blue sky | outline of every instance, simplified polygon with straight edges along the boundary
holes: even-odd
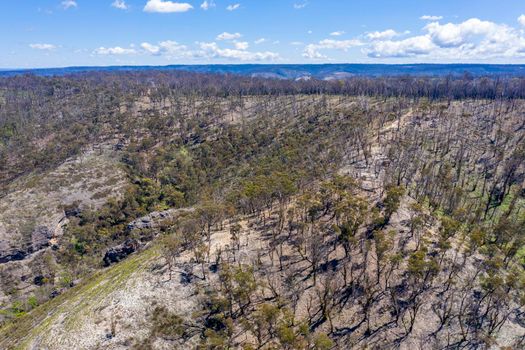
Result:
[[[220,63],[342,63],[472,62],[489,63],[525,63],[525,0],[238,0],[15,0],[1,0],[0,5],[0,68],[11,68],[119,65],[150,65]]]

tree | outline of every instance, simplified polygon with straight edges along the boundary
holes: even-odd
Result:
[[[182,243],[180,239],[176,234],[170,234],[163,237],[162,242],[162,252],[168,266],[169,278],[170,282],[172,278],[173,267],[175,266],[177,257],[180,253],[182,247]]]
[[[388,223],[393,213],[397,211],[399,207],[401,199],[405,193],[404,187],[398,186],[390,186],[392,185],[386,187],[386,196],[383,201],[385,214],[385,224]]]

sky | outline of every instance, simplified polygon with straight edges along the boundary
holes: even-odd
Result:
[[[525,0],[205,0],[0,0],[0,68],[30,68],[82,66],[135,65],[271,63],[287,64],[295,63],[525,63]]]

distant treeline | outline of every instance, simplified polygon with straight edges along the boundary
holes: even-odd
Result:
[[[439,77],[390,76],[380,77],[356,77],[339,80],[322,80],[312,79],[296,80],[257,78],[229,74],[199,73],[179,71],[161,71],[127,72],[95,72],[81,73],[58,77],[42,77],[29,74],[6,78],[0,78],[0,89],[4,90],[4,99],[13,94],[6,91],[15,92],[20,98],[20,91],[32,92],[40,96],[64,97],[84,91],[96,89],[112,89],[112,95],[125,94],[144,94],[161,96],[167,94],[212,96],[254,95],[313,94],[333,94],[396,97],[400,96],[413,98],[444,99],[509,99],[525,97],[525,78],[515,77],[474,77],[467,73],[460,77],[455,76]]]

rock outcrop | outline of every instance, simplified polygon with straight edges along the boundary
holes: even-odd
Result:
[[[64,216],[56,216],[47,222],[43,222],[31,231],[30,237],[23,242],[16,244],[13,242],[8,240],[9,237],[5,234],[0,236],[0,264],[9,262],[22,260],[32,253],[37,252],[52,245],[53,239],[62,235],[63,227],[67,222],[67,218]]]
[[[156,211],[142,217],[131,222],[127,226],[127,230],[130,232],[135,230],[148,229],[152,229],[159,228],[164,222],[175,219],[181,214],[193,211],[193,208],[185,208],[181,209],[171,209],[163,211]]]
[[[58,238],[62,235],[62,229],[68,218],[80,216],[82,208],[100,208],[110,197],[120,198],[122,189],[126,184],[124,173],[118,166],[119,155],[113,150],[111,145],[103,144],[86,149],[81,155],[68,159],[55,169],[41,173],[32,173],[21,177],[9,184],[6,195],[0,198],[0,264],[15,261],[26,259],[29,255],[46,248],[54,244],[53,239]]]
[[[138,239],[130,238],[123,243],[108,249],[105,254],[103,260],[104,267],[122,260],[131,254],[145,246],[147,242],[151,241],[156,236],[155,232],[149,234],[139,233],[136,231],[146,230],[151,231],[159,228],[169,222],[174,220],[185,213],[189,213],[193,211],[193,208],[184,208],[180,209],[171,209],[164,211],[156,211],[135,220],[131,222],[127,225],[126,232],[129,235],[138,237]]]
[[[111,265],[112,263],[116,263],[124,259],[129,255],[136,251],[140,247],[140,243],[134,239],[128,239],[123,243],[114,247],[110,248],[106,253],[103,259],[104,265],[107,266]]]
[[[50,229],[49,227],[43,226],[38,226],[33,232],[31,236],[32,245],[32,249],[33,251],[37,251],[44,248],[49,246],[50,244],[51,239],[55,236],[55,232]]]
[[[22,260],[29,254],[28,251],[22,249],[16,248],[7,248],[9,247],[2,248],[2,243],[4,242],[0,242],[0,264],[5,263],[12,261],[17,261]]]

